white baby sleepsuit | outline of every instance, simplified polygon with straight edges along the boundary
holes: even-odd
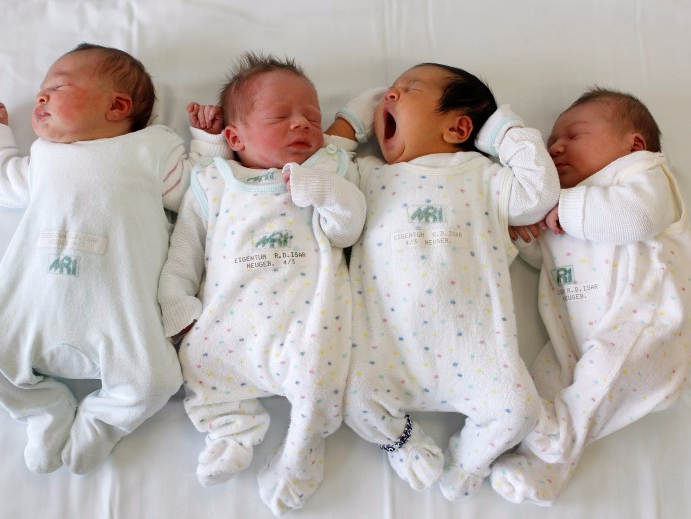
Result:
[[[356,186],[344,177],[353,166],[346,152],[330,144],[301,165],[289,164],[291,192],[287,191],[279,169],[248,169],[235,161],[218,160],[194,172],[171,242],[170,254],[162,275],[160,296],[166,333],[171,337],[196,319],[196,323],[182,341],[179,354],[186,391],[185,407],[195,427],[206,434],[207,448],[200,454],[197,474],[202,484],[220,483],[251,463],[253,447],[263,440],[270,418],[258,398],[283,394],[293,406],[286,440],[259,476],[260,496],[276,515],[301,506],[323,478],[324,438],[335,431],[342,422],[342,401],[350,353],[351,289],[342,248],[351,245],[361,233],[365,213],[364,198]]]
[[[539,309],[550,338],[530,369],[544,405],[538,424],[518,449],[518,453],[498,462],[492,473],[493,487],[511,501],[533,500],[539,504],[551,504],[571,476],[586,445],[631,423],[653,411],[666,408],[676,400],[685,385],[691,363],[688,335],[691,285],[686,270],[691,259],[691,235],[681,199],[663,154],[641,151],[620,158],[573,188],[562,190],[559,207],[559,222],[567,234],[546,233],[524,251],[527,259],[541,268],[539,290]]]
[[[2,270],[11,273],[0,280],[3,310],[0,314],[0,402],[17,419],[28,422],[25,458],[30,470],[49,473],[64,464],[78,474],[92,469],[108,455],[115,443],[159,409],[181,386],[180,370],[173,347],[164,336],[157,296],[158,279],[168,250],[169,226],[163,207],[176,211],[190,174],[182,139],[165,126],[155,126],[114,138],[62,144],[39,139],[32,145],[30,157],[20,158],[10,128],[0,124],[0,205],[27,208],[2,261]],[[68,387],[54,377],[73,379],[100,379],[103,386],[78,404]]]
[[[391,446],[404,434],[409,437],[403,446],[389,453],[389,461],[399,475],[417,489],[429,487],[442,476],[443,458],[439,447],[404,415],[412,411],[458,412],[467,416],[465,426],[451,438],[441,488],[448,500],[475,493],[488,472],[491,461],[518,442],[537,420],[537,393],[518,351],[509,268],[516,252],[508,237],[508,226],[541,218],[554,204],[558,195],[558,179],[538,131],[515,127],[507,132],[498,150],[503,166],[474,151],[422,156],[410,162],[387,165],[375,158],[360,159],[361,187],[367,201],[367,219],[361,239],[354,246],[350,266],[354,297],[351,367],[345,399],[347,424],[368,441]]]

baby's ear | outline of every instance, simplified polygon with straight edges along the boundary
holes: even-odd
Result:
[[[646,141],[644,137],[639,133],[633,133],[631,136],[631,152],[640,151],[644,151],[648,149]]]
[[[244,150],[244,142],[243,142],[236,126],[229,124],[223,129],[223,134],[228,145],[233,151],[238,152]]]
[[[472,120],[468,115],[462,114],[450,114],[449,123],[445,127],[443,135],[444,141],[450,144],[461,144],[467,141],[472,133],[473,129],[473,124]]]
[[[110,106],[106,114],[107,120],[113,122],[123,120],[129,117],[132,109],[132,98],[127,94],[119,92],[113,93]]]

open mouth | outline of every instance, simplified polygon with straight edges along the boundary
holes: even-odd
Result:
[[[390,139],[395,135],[396,131],[396,121],[392,114],[388,110],[384,110],[384,139]]]

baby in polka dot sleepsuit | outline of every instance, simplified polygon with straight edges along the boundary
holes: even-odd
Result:
[[[545,215],[556,204],[559,189],[557,175],[538,131],[528,128],[505,106],[498,108],[490,89],[473,75],[457,68],[425,63],[407,70],[389,89],[365,93],[349,103],[326,133],[363,140],[372,126],[386,162],[374,157],[359,159],[360,186],[367,200],[367,219],[361,239],[354,245],[350,264],[354,302],[351,365],[345,397],[346,423],[366,440],[382,445],[394,470],[415,489],[429,488],[441,478],[441,492],[450,500],[474,494],[489,473],[491,463],[503,452],[518,443],[537,421],[539,405],[535,387],[518,351],[509,266],[515,254],[505,223],[526,222],[538,215]],[[466,414],[465,426],[450,439],[446,455],[409,415],[413,411],[445,411]],[[498,156],[500,165],[476,149]]]
[[[553,230],[540,236],[539,228],[520,229],[520,235],[530,242],[520,252],[532,263],[541,267],[538,306],[550,338],[530,369],[543,403],[539,422],[520,445],[516,453],[499,460],[492,469],[492,484],[495,490],[512,502],[527,500],[546,506],[554,501],[574,471],[586,445],[625,426],[655,410],[662,410],[674,402],[684,387],[689,371],[689,277],[686,272],[691,258],[691,237],[682,201],[664,155],[660,151],[660,131],[649,111],[637,98],[625,93],[596,88],[585,93],[558,117],[547,144],[558,171],[562,188],[558,206],[550,212],[542,227]],[[530,231],[540,240],[531,240]]]
[[[261,497],[276,516],[298,507],[315,491],[323,476],[324,439],[342,424],[342,404],[351,347],[351,287],[342,248],[352,245],[361,233],[365,215],[364,196],[349,179],[355,168],[347,152],[331,144],[325,146],[316,88],[293,61],[248,53],[244,56],[221,94],[227,142],[239,161],[218,159],[194,171],[172,238],[169,256],[161,277],[160,299],[166,333],[170,336],[187,330],[179,350],[186,391],[185,408],[196,429],[206,433],[206,447],[198,458],[197,476],[203,485],[222,483],[251,463],[254,446],[262,441],[269,426],[269,415],[258,398],[283,394],[293,406],[286,438],[258,476]]]

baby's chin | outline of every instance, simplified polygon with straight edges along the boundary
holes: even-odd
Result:
[[[318,151],[319,147],[311,147],[298,150],[291,150],[286,153],[282,155],[280,163],[281,163],[281,167],[286,164],[293,162],[298,164],[302,164],[306,160],[313,155]]]
[[[383,140],[379,140],[379,144],[382,155],[387,164],[393,164],[411,161],[421,155],[419,154],[415,155],[410,153],[404,148],[394,146],[392,142],[389,141]]]

